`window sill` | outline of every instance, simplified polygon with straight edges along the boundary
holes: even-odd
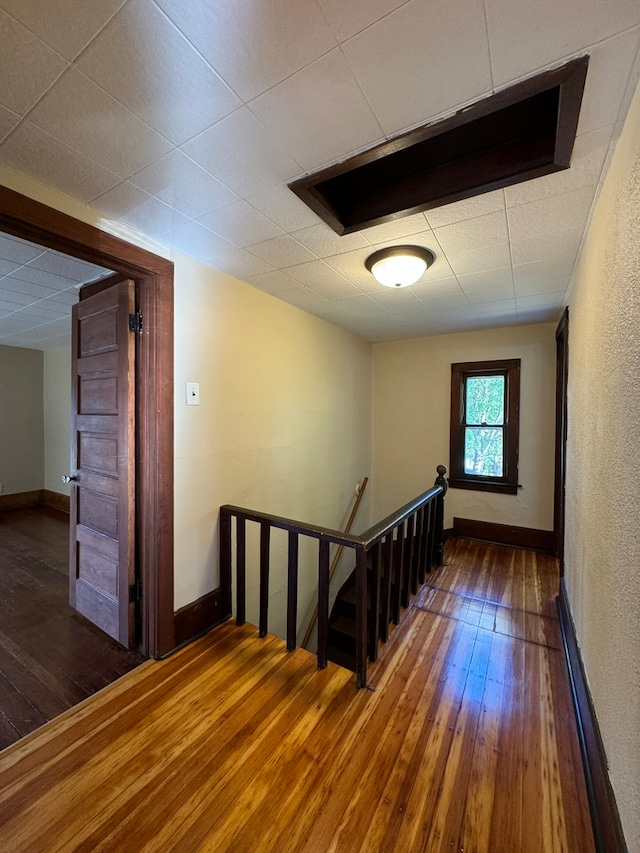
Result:
[[[455,488],[507,494],[516,495],[518,491],[518,486],[508,483],[477,479],[472,480],[449,478],[449,488]]]

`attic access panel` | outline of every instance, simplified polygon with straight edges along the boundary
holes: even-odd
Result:
[[[345,161],[290,183],[290,189],[340,235],[348,233],[568,168],[575,138],[589,58],[585,55],[557,69],[540,74],[480,101],[439,122],[416,129],[372,148]]]

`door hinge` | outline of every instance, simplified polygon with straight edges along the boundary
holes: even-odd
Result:
[[[136,579],[134,583],[129,586],[129,601],[137,603],[141,602],[142,598],[142,584],[140,579]]]
[[[135,312],[137,313],[129,314],[129,331],[138,334],[142,333],[143,327],[143,315],[139,312]]]

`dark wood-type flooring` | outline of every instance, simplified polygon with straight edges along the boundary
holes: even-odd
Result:
[[[0,748],[4,748],[112,682],[142,662],[142,656],[126,650],[74,612],[68,603],[69,520],[63,512],[42,506],[25,509],[13,509],[0,512]]]
[[[301,649],[287,654],[284,642],[272,636],[260,641],[254,628],[228,622],[165,661],[147,663],[0,755],[0,849],[15,853],[60,851],[261,853],[423,851],[435,853],[594,853],[572,705],[553,599],[557,588],[557,562],[534,552],[453,539],[447,546],[445,566],[432,576],[393,633],[368,677],[377,689],[354,692],[354,674],[332,664],[318,672],[313,655]]]

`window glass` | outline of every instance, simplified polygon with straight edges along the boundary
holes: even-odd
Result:
[[[465,407],[467,424],[492,425],[504,423],[505,378],[501,375],[466,377],[466,403]]]

